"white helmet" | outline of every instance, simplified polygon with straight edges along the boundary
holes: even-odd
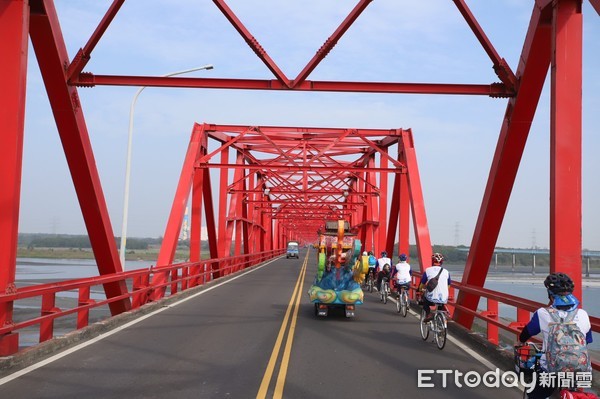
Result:
[[[365,250],[362,254],[362,256],[367,256],[368,254]]]

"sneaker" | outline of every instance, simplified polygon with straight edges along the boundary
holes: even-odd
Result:
[[[432,321],[434,316],[433,313],[430,313],[425,317],[424,322],[426,323]]]

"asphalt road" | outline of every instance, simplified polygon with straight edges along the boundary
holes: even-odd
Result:
[[[490,370],[450,340],[441,352],[430,339],[424,342],[420,337],[418,320],[410,314],[405,319],[395,312],[395,303],[382,304],[376,293],[365,293],[365,305],[357,306],[356,317],[348,320],[341,312],[333,312],[326,318],[317,318],[306,293],[316,274],[315,250],[310,254],[304,274],[305,250],[301,250],[299,260],[281,258],[204,290],[182,302],[162,308],[159,312],[113,334],[17,378],[0,380],[0,398],[253,398],[257,397],[314,398],[449,398],[517,398],[522,394],[514,388],[468,387],[461,376],[456,384],[454,371],[482,375]],[[418,372],[433,379],[421,381],[435,386],[418,388]],[[440,370],[453,370],[448,376],[444,387]]]

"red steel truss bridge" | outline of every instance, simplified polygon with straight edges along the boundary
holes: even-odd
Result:
[[[420,271],[424,271],[432,252],[413,130],[396,126],[388,129],[310,127],[310,120],[303,126],[257,126],[199,123],[194,125],[156,266],[148,270],[123,271],[78,93],[79,89],[103,86],[140,86],[304,92],[323,92],[468,95],[493,97],[506,102],[506,114],[498,129],[498,139],[462,279],[454,284],[453,320],[469,330],[476,319],[486,322],[489,342],[498,344],[498,329],[515,333],[540,304],[483,288],[536,109],[546,82],[550,85],[550,270],[568,273],[575,280],[575,295],[581,298],[582,200],[582,0],[531,0],[532,10],[518,65],[511,66],[498,53],[464,0],[453,1],[487,56],[498,80],[489,84],[335,81],[309,80],[313,71],[367,9],[372,0],[360,0],[298,74],[291,79],[273,60],[225,0],[212,1],[272,74],[264,79],[102,75],[85,69],[95,50],[126,1],[113,0],[99,24],[74,57],[69,57],[53,0],[0,0],[0,88],[0,186],[0,356],[12,355],[20,351],[19,334],[24,328],[39,327],[39,343],[54,338],[54,323],[62,317],[76,315],[76,329],[87,327],[92,309],[106,307],[115,316],[240,271],[283,254],[288,239],[312,244],[325,220],[347,219],[367,250],[384,247],[388,253],[408,253],[409,232],[412,227],[418,250]],[[27,64],[38,63],[96,260],[98,276],[21,288],[15,284],[27,74]],[[174,264],[174,256],[190,193],[191,197],[190,248],[189,262]],[[14,303],[31,298],[39,299],[39,316],[20,320]],[[77,291],[77,306],[67,309],[57,307],[56,298],[61,291]],[[517,308],[517,319],[508,324],[498,318],[498,302]],[[207,226],[209,254],[201,254],[200,226]],[[89,296],[92,286],[103,286],[105,299],[96,301]],[[477,310],[481,297],[488,299],[488,310]],[[594,10],[600,13],[600,0],[589,0]],[[593,331],[600,331],[600,320],[592,318]],[[35,54],[27,53],[30,39]]]

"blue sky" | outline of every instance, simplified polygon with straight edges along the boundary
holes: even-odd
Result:
[[[391,94],[314,93],[189,89],[146,88],[136,104],[128,235],[155,237],[163,234],[193,123],[378,128],[413,128],[432,242],[438,244],[470,244],[507,100],[476,96],[446,96]],[[497,81],[491,63],[451,0],[420,1],[377,0],[373,1],[308,79],[317,80],[454,83],[489,83]],[[127,0],[93,53],[85,71],[101,74],[160,75],[213,63],[215,70],[196,72],[188,76],[269,79],[273,77],[212,2],[192,0]],[[34,54],[30,48],[20,227],[20,232],[35,232],[85,234],[85,228]],[[355,5],[355,0],[254,1],[228,0],[228,4],[289,78],[294,78]],[[547,82],[532,128],[497,245],[525,247],[549,245],[549,86]],[[115,235],[120,236],[122,213],[129,107],[137,87],[99,87],[78,89]],[[600,249],[600,209],[597,205],[600,138],[600,17],[584,0],[583,175],[583,248]],[[516,70],[534,1],[514,0],[472,0],[467,3],[499,53]],[[112,1],[55,0],[70,57],[83,47]]]

